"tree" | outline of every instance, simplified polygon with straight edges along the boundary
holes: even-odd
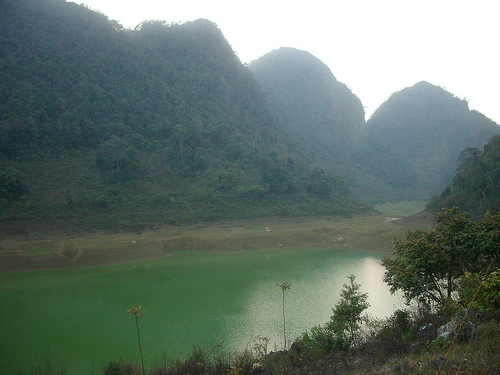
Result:
[[[310,171],[306,179],[306,188],[309,193],[319,196],[326,197],[332,192],[332,184],[327,175],[325,169],[321,166],[316,164],[310,165]]]
[[[283,323],[284,343],[284,350],[286,350],[286,327],[285,308],[285,296],[288,291],[291,287],[291,285],[289,282],[285,281],[285,282],[276,285],[281,288],[282,292],[282,307]]]
[[[22,180],[22,173],[18,170],[14,168],[10,167],[5,167],[0,170],[0,199],[5,199],[11,201],[20,199],[24,195],[28,193],[28,189],[26,185]]]
[[[401,289],[408,304],[414,300],[428,304],[435,304],[442,306],[448,299],[453,298],[458,284],[458,279],[466,272],[478,272],[498,250],[492,250],[494,235],[497,231],[491,228],[499,225],[498,218],[494,226],[491,217],[487,225],[483,222],[472,223],[468,213],[459,213],[457,206],[450,209],[443,208],[436,216],[436,225],[428,232],[418,230],[414,231],[409,231],[405,240],[395,242],[394,258],[385,257],[381,262],[386,269],[384,280],[389,286],[392,294]]]
[[[343,289],[340,295],[341,298],[333,308],[333,314],[327,326],[329,330],[333,333],[336,346],[341,350],[354,346],[358,340],[358,336],[363,320],[363,312],[370,306],[367,300],[369,294],[360,292],[360,284],[355,282],[356,277],[352,274],[348,276],[349,284],[343,284]]]
[[[494,271],[486,275],[476,275],[467,272],[462,276],[460,286],[460,294],[461,302],[467,306],[479,310],[493,312],[500,310],[500,269],[495,269]]]
[[[127,180],[140,178],[142,174],[142,169],[141,162],[138,156],[137,150],[127,142],[119,137],[115,136],[111,136],[110,139],[103,143],[97,151],[96,160],[96,166],[102,173],[111,172],[117,180]]]

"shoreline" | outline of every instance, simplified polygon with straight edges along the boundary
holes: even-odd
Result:
[[[137,233],[119,233],[97,232],[75,235],[43,233],[32,233],[20,236],[5,236],[0,242],[0,273],[22,272],[100,266],[172,256],[173,251],[206,251],[226,253],[325,246],[390,254],[394,238],[403,239],[408,229],[412,230],[430,225],[426,220],[387,220],[387,216],[380,213],[364,214],[345,217],[268,218],[250,219],[230,222],[180,227],[168,227]]]

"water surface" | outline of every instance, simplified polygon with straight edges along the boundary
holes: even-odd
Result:
[[[389,316],[394,309],[403,307],[397,296],[391,296],[382,280],[383,271],[379,255],[340,249],[310,249],[299,250],[254,251],[242,253],[220,253],[182,252],[168,258],[93,268],[7,274],[0,275],[0,362],[7,373],[15,373],[18,368],[25,370],[48,354],[54,364],[64,362],[68,374],[100,373],[103,365],[112,360],[119,359],[139,362],[134,318],[127,315],[127,309],[140,303],[146,311],[140,322],[140,326],[146,366],[168,357],[186,356],[195,346],[209,348],[221,343],[225,350],[243,350],[254,335],[267,336],[270,340],[269,350],[283,347],[282,294],[276,284],[288,280],[292,285],[285,299],[288,338],[294,338],[314,326],[328,321],[343,284],[348,282],[347,275],[355,274],[363,292],[369,293],[370,314],[380,317]]]

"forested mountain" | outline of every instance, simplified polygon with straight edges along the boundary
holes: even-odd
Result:
[[[54,221],[89,228],[143,228],[165,223],[195,222],[228,218],[280,215],[287,216],[349,212],[367,208],[347,198],[346,193],[355,185],[354,194],[370,203],[411,199],[428,199],[450,184],[461,150],[483,146],[500,127],[478,112],[470,111],[466,102],[424,81],[392,95],[365,124],[363,106],[357,97],[319,60],[309,53],[291,48],[276,49],[246,67],[239,60],[216,25],[204,19],[177,25],[147,20],[131,30],[83,6],[61,0],[5,0],[0,5],[0,219],[16,228]],[[482,175],[492,179],[493,169]]]
[[[468,103],[441,88],[425,82],[421,82],[393,94],[388,100],[379,107],[367,122],[365,137],[359,148],[359,163],[380,181],[364,188],[379,196],[393,194],[395,199],[427,199],[431,196],[437,194],[450,184],[462,150],[469,147],[481,147],[490,140],[492,136],[500,132],[500,126],[478,112],[469,110]],[[377,184],[379,191],[375,191]]]
[[[434,198],[428,206],[436,208],[458,206],[463,210],[469,211],[474,215],[479,215],[484,214],[486,210],[497,211],[500,207],[500,135],[496,135],[484,146],[483,150],[475,147],[466,148],[461,152],[459,160],[460,162],[456,170],[452,185],[446,188],[440,196]]]
[[[216,148],[248,137],[270,144],[281,143],[276,139],[281,131],[266,111],[261,94],[253,77],[240,63],[219,29],[209,21],[201,20],[181,25],[165,25],[159,21],[142,23],[135,31],[124,30],[104,16],[72,3],[61,1],[8,0],[3,2],[1,18],[2,94],[1,120],[2,124],[1,149],[6,156],[18,156],[28,153],[52,153],[59,150],[95,146],[111,135],[122,137],[141,136],[152,142],[159,140],[185,146],[179,156],[187,157],[205,142]],[[171,137],[187,137],[183,142]]]
[[[352,148],[357,142],[365,123],[363,106],[360,101],[345,84],[338,81],[327,66],[308,52],[290,48],[281,48],[270,52],[248,65],[259,81],[262,88],[267,95],[267,102],[271,110],[276,113],[286,129],[303,143],[310,154],[331,170],[337,173],[341,173],[347,176],[352,173]]]
[[[206,20],[168,25],[161,21],[146,21],[133,30],[124,29],[103,15],[76,4],[59,0],[5,0],[0,3],[0,190],[1,216],[14,224],[16,220],[49,221],[55,218],[92,228],[141,228],[163,223],[195,222],[215,219],[275,215],[295,215],[340,212],[361,209],[361,205],[338,196],[346,192],[346,185],[304,155],[300,144],[287,133],[267,108],[264,95],[250,70],[240,62],[216,25]]]
[[[450,184],[462,149],[469,147],[481,147],[495,134],[500,132],[498,125],[478,112],[469,110],[467,102],[456,97],[444,89],[425,82],[421,82],[393,94],[372,116],[365,125],[363,106],[357,97],[343,84],[337,81],[329,68],[309,53],[291,48],[283,48],[272,51],[249,65],[267,95],[267,102],[271,110],[277,114],[284,127],[302,142],[309,154],[330,170],[356,186],[354,192],[359,198],[372,203],[378,202],[406,200],[427,200]]]

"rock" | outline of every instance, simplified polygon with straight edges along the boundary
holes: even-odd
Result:
[[[456,328],[456,324],[454,320],[453,320],[438,328],[437,333],[438,337],[442,337],[446,339],[451,338],[450,336],[453,334],[454,334]]]
[[[446,339],[451,339],[454,335],[458,334],[458,339],[468,341],[473,338],[479,326],[471,321],[472,314],[468,315],[469,311],[465,309],[457,314],[451,321],[444,325],[438,328],[437,333],[438,337],[442,337]]]
[[[441,337],[447,340],[453,338],[453,333],[448,331],[442,333],[438,336]]]

